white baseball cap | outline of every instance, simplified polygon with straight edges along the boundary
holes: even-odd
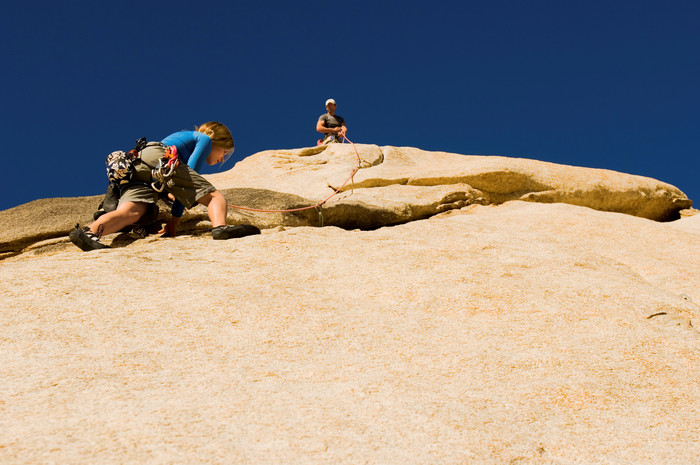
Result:
[[[333,104],[335,105],[336,103],[334,99],[328,99],[329,100],[326,100],[325,104],[326,108],[329,104]]]

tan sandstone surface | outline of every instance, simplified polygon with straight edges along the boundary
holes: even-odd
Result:
[[[655,179],[607,170],[569,166],[522,158],[464,155],[441,152],[429,152],[414,148],[369,145],[332,144],[328,146],[298,149],[265,151],[247,157],[225,172],[207,176],[226,196],[232,205],[265,210],[303,210],[290,212],[259,212],[234,208],[229,210],[229,223],[250,223],[262,228],[284,226],[337,226],[347,229],[372,229],[431,217],[439,213],[472,205],[498,205],[511,200],[579,205],[603,211],[619,212],[660,221],[677,219],[681,212],[692,207],[692,201],[676,187]],[[0,260],[48,239],[65,237],[77,222],[83,225],[90,222],[101,196],[41,199],[0,212]],[[179,230],[191,232],[197,230],[199,221],[207,220],[206,208],[200,207],[185,212]],[[169,207],[161,202],[161,220],[168,220]],[[312,208],[322,203],[322,208]]]
[[[190,213],[190,232],[174,238],[112,236],[114,248],[84,254],[61,237],[77,221],[88,222],[97,197],[75,199],[69,212],[69,198],[38,201],[0,213],[4,259],[0,263],[0,463],[116,463],[621,464],[698,464],[700,437],[700,214],[669,222],[654,221],[642,212],[667,217],[690,205],[679,190],[655,180],[558,165],[514,160],[507,170],[507,159],[471,160],[487,167],[470,177],[466,170],[432,185],[412,184],[409,164],[372,176],[394,149],[381,148],[384,159],[357,172],[354,186],[324,206],[324,221],[353,222],[339,213],[370,212],[364,221],[404,222],[371,230],[348,230],[333,226],[317,227],[315,216],[230,212],[232,221],[244,218],[268,227],[261,235],[226,241],[211,241],[199,209]],[[282,174],[269,168],[270,184],[254,183],[245,162],[213,178],[233,203],[246,198],[272,204],[324,200],[330,185],[344,183],[353,153],[343,146],[333,148],[346,162],[319,158],[317,171],[305,164],[310,180],[285,183]],[[32,212],[42,211],[43,233],[27,232],[16,222]],[[257,158],[289,157],[288,166],[307,156],[289,151]],[[485,185],[488,178],[515,179],[513,186]],[[578,204],[619,205],[622,213]],[[413,150],[400,150],[401,157],[422,157]],[[411,218],[420,203],[425,219]],[[281,226],[263,215],[294,223]],[[333,205],[345,205],[333,220]]]

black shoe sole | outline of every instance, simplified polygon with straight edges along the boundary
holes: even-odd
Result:
[[[109,247],[101,243],[90,238],[85,232],[85,231],[79,228],[77,228],[70,232],[69,237],[70,241],[79,248],[84,251],[88,251],[100,249],[109,248]]]
[[[214,240],[223,240],[242,237],[251,235],[260,234],[260,229],[252,225],[234,225],[230,226],[223,226],[212,229],[212,236]]]

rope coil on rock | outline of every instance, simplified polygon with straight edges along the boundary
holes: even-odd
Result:
[[[291,209],[277,210],[259,209],[229,204],[227,205],[232,208],[246,211],[268,213],[278,213],[295,212],[313,209],[317,210],[319,217],[320,226],[323,226],[323,221],[322,206],[341,191],[351,180],[354,184],[354,175],[359,171],[361,160],[355,144],[344,136],[342,138],[350,144],[351,144],[356,154],[357,160],[357,165],[350,175],[340,187],[334,190],[332,194],[322,201],[314,205]]]

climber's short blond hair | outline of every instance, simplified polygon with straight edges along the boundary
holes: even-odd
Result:
[[[213,146],[222,148],[228,151],[234,148],[234,142],[231,134],[228,128],[222,123],[214,121],[203,123],[201,126],[195,127],[195,131],[200,132],[208,136],[212,139]]]

